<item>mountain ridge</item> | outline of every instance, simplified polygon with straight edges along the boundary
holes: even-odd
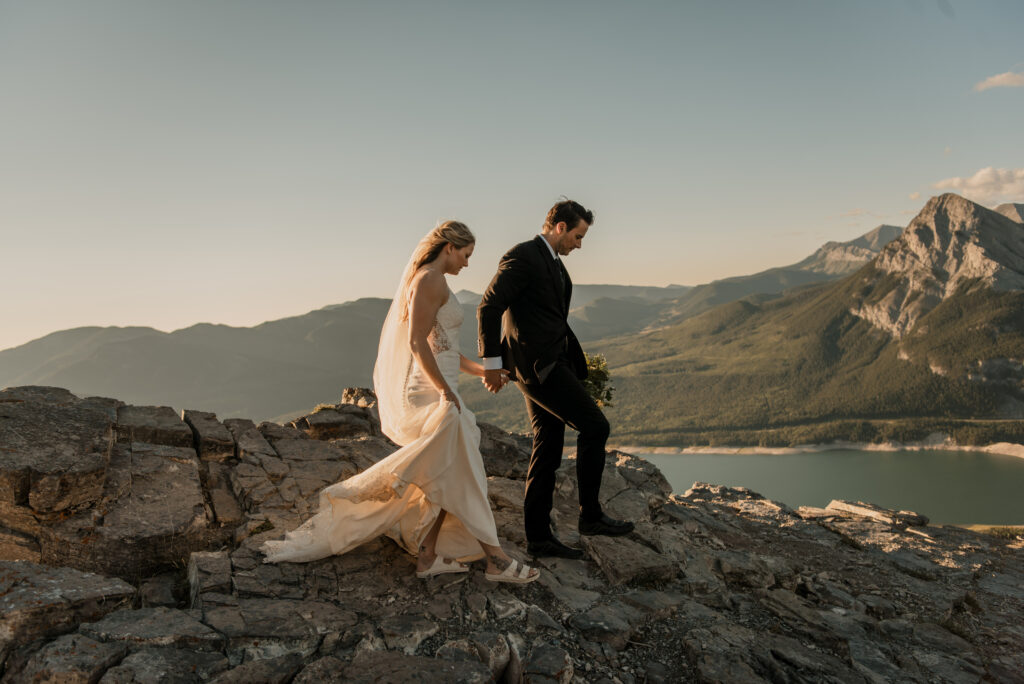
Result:
[[[877,258],[844,279],[805,287],[774,299],[743,298],[657,329],[599,340],[588,347],[606,356],[616,390],[613,408],[607,409],[617,439],[634,443],[682,446],[717,444],[780,446],[835,441],[917,441],[941,431],[963,444],[1024,442],[1024,290],[1011,288],[997,290],[956,270],[945,276],[958,279],[950,294],[916,310],[901,338],[860,314],[866,307],[877,306],[899,288],[904,272],[879,268],[890,256],[914,252],[923,239],[914,234],[892,242]],[[949,204],[954,216],[980,216],[981,243],[1017,244],[1014,238],[1024,227],[982,207],[972,208],[963,198],[931,200],[912,226],[923,234],[949,224],[941,208]],[[467,386],[466,397],[483,421],[526,429],[517,397],[487,402],[478,389]],[[1005,249],[1002,257],[1014,261],[1016,253]],[[936,245],[934,260],[947,253]]]
[[[664,306],[680,299],[660,299],[657,288],[622,289],[637,296],[592,301],[574,311],[572,325],[592,324],[591,333],[624,323],[579,316],[617,307],[630,324],[625,333],[583,338],[588,351],[607,355],[619,393],[611,414],[618,429],[659,430],[665,441],[681,430],[704,426],[706,435],[741,428],[749,441],[754,430],[840,420],[893,418],[903,411],[917,423],[942,417],[1015,416],[1020,409],[1018,377],[1024,350],[1015,316],[1021,311],[1016,299],[964,280],[967,291],[920,312],[914,330],[894,344],[892,336],[852,312],[879,303],[898,286],[899,276],[867,264],[848,277],[802,271],[825,282],[793,282],[786,292],[746,295],[727,303],[660,319]],[[261,419],[291,416],[318,404],[336,401],[339,386],[370,386],[377,339],[389,300],[366,298],[247,328],[199,324],[168,333],[145,328],[67,330],[0,354],[0,385],[36,383],[63,386],[79,393],[118,396],[137,404],[163,403],[218,412],[225,417],[246,415]],[[485,419],[505,426],[524,427],[521,401],[513,389],[493,398],[469,380],[463,387],[468,403]],[[460,345],[467,356],[476,356],[474,304],[468,301]],[[881,226],[841,248],[872,248],[893,235],[899,229]],[[856,396],[852,403],[835,399],[860,386],[878,388],[879,397]],[[821,264],[812,257],[838,249],[829,242],[799,264]],[[1014,225],[1004,215],[987,211],[1004,225]],[[654,415],[666,418],[657,429]],[[890,384],[902,377],[904,389]],[[970,331],[986,330],[984,339]],[[689,298],[699,287],[684,291]]]

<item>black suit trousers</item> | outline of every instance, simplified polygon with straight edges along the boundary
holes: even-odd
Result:
[[[605,460],[605,448],[610,429],[607,419],[576,376],[565,357],[559,360],[542,384],[518,384],[524,396],[533,431],[533,447],[527,475],[524,510],[527,541],[541,541],[551,537],[550,518],[556,472],[561,463],[566,424],[578,431],[576,467],[581,518],[590,519],[600,517],[602,510],[598,499]]]

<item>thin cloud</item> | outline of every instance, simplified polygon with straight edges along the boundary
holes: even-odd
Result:
[[[914,192],[909,194],[909,199],[913,200],[917,200],[921,197],[921,193],[919,192]]]
[[[982,203],[995,203],[1003,201],[1021,201],[1024,197],[1024,168],[1012,169],[999,169],[992,167],[986,167],[981,169],[968,178],[956,177],[945,179],[934,184],[934,188],[952,190],[974,201]]]
[[[868,213],[866,209],[860,208],[856,208],[839,215],[843,218],[854,217],[858,217],[864,215]]]
[[[980,82],[975,85],[974,89],[979,92],[994,88],[1024,87],[1024,72],[1006,72],[1004,73],[991,76]]]

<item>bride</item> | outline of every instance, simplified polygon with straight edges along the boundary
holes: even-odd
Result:
[[[480,433],[473,414],[463,406],[456,389],[459,370],[483,377],[483,367],[457,351],[458,331],[463,319],[462,308],[448,286],[445,275],[455,275],[470,262],[476,238],[463,223],[446,220],[421,240],[404,272],[382,330],[374,376],[382,431],[402,447],[364,472],[325,488],[320,494],[319,512],[282,540],[264,542],[265,562],[306,562],[346,552],[384,533],[417,558],[416,575],[421,578],[468,571],[467,562],[486,557],[486,579],[497,582],[526,583],[538,579],[539,571],[509,557],[500,546],[487,495],[486,474],[479,449]]]

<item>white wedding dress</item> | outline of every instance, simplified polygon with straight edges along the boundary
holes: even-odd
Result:
[[[486,474],[479,449],[480,435],[474,416],[463,404],[461,414],[453,403],[440,401],[440,396],[411,355],[407,358],[400,400],[414,423],[402,426],[410,442],[365,471],[328,487],[321,492],[319,512],[282,540],[264,542],[265,562],[307,562],[344,552],[384,534],[415,556],[421,542],[442,510],[447,511],[437,540],[436,551],[439,556],[467,561],[482,558],[484,554],[479,542],[499,546],[493,514],[488,501]],[[439,368],[451,388],[456,389],[461,362],[457,342],[464,311],[451,291],[448,300],[439,310],[428,341]]]

